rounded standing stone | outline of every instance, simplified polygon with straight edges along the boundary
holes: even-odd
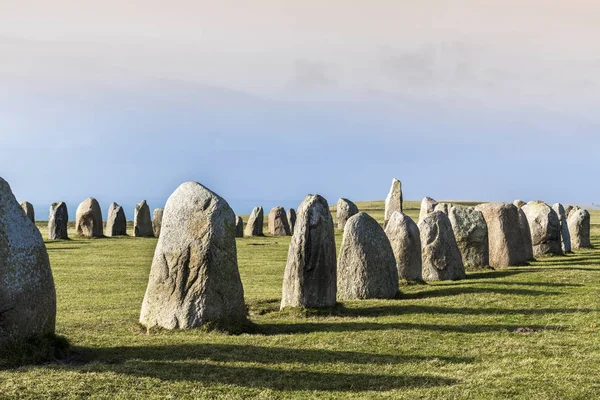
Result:
[[[160,235],[164,210],[163,208],[158,208],[153,211],[153,214],[152,225],[154,237],[158,238]]]
[[[35,223],[35,213],[34,208],[32,204],[26,201],[24,201],[20,203],[20,204],[26,215],[30,220],[31,222]]]
[[[69,220],[67,205],[63,202],[56,202],[51,205],[49,213],[48,228],[48,236],[50,240],[65,240],[69,239],[68,234],[68,218]]]
[[[421,220],[427,215],[435,211],[435,207],[439,204],[437,201],[429,197],[426,197],[422,200],[420,210],[419,221]]]
[[[527,204],[527,203],[519,199],[518,199],[513,202],[513,204],[519,209],[520,209]]]
[[[235,217],[236,225],[236,237],[241,238],[245,237],[244,236],[244,227],[243,220],[241,216],[237,216]]]
[[[570,234],[571,234],[571,241],[572,249],[588,249],[592,247],[590,237],[590,226],[591,220],[590,213],[586,210],[582,209],[578,207],[574,207],[569,214],[567,221]]]
[[[96,199],[90,197],[82,202],[77,209],[76,214],[76,232],[78,236],[92,238],[98,238],[103,236],[103,228],[102,213],[99,204]]]
[[[554,254],[558,255],[562,254],[561,235],[561,228],[559,218],[555,211],[545,203],[541,201],[531,201],[521,208],[526,215],[530,229],[532,241],[534,257],[547,254]]]
[[[402,183],[398,179],[394,178],[389,192],[386,198],[385,203],[384,226],[386,226],[393,213],[396,211],[403,212],[403,204]]]
[[[353,202],[349,200],[344,198],[340,198],[337,203],[336,211],[337,223],[337,228],[343,230],[348,220],[359,212],[358,208]]]
[[[423,280],[422,275],[422,259],[420,233],[418,226],[409,216],[400,212],[394,212],[387,225],[385,232],[390,242],[395,257],[399,278],[409,281],[419,282]]]
[[[296,212],[293,208],[290,208],[287,213],[288,221],[290,226],[290,230],[293,235],[297,217]]]
[[[178,187],[169,198],[164,209],[163,222],[152,264],[148,285],[141,310],[140,323],[147,327],[159,326],[166,329],[189,329],[206,326],[239,333],[247,321],[243,288],[238,269],[235,235],[235,216],[233,211],[225,200],[197,182],[187,182]]]
[[[283,282],[281,308],[291,307],[300,308],[314,308],[329,307],[336,304],[337,285],[335,236],[333,222],[327,201],[319,195],[308,195],[298,209],[297,222],[290,244]]]
[[[136,205],[134,212],[133,228],[135,237],[153,237],[154,235],[151,217],[150,213],[150,209],[146,201],[144,200]]]
[[[488,228],[483,215],[481,212],[469,207],[451,206],[448,210],[448,214],[460,253],[461,253],[464,266],[470,268],[484,267],[489,265],[489,255]]]
[[[244,232],[245,236],[263,236],[264,214],[263,208],[260,206],[256,206],[252,211],[250,215],[246,224],[246,227]]]
[[[126,235],[127,223],[125,214],[123,208],[119,205],[113,201],[110,206],[108,212],[108,216],[106,224],[106,236],[111,237],[118,236],[122,236]]]
[[[56,293],[47,251],[40,232],[26,214],[14,196],[9,185],[4,179],[0,178],[0,349],[35,338],[55,333],[56,309]]]
[[[552,208],[556,213],[559,219],[560,226],[561,230],[561,239],[562,249],[564,253],[571,253],[571,243],[570,234],[568,226],[567,217],[565,209],[563,205],[559,203],[555,203]]]
[[[270,234],[274,236],[290,236],[291,232],[286,212],[284,208],[279,205],[271,210],[268,216],[268,229]]]

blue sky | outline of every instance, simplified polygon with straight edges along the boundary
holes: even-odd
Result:
[[[580,8],[545,2],[542,13],[539,1],[474,3],[461,9],[434,0],[401,8],[394,2],[379,0],[341,9],[333,4],[320,7],[315,1],[282,3],[260,0],[250,7],[228,3],[175,1],[169,7],[150,1],[141,13],[135,5],[119,6],[112,0],[86,8],[79,2],[60,0],[50,5],[40,1],[0,2],[0,170],[19,200],[29,200],[43,219],[52,201],[67,201],[72,217],[79,202],[90,195],[98,198],[105,212],[112,200],[124,205],[131,217],[135,203],[146,198],[151,207],[159,207],[182,181],[197,180],[226,198],[238,214],[246,214],[258,203],[269,209],[276,205],[297,206],[307,193],[321,193],[333,204],[342,196],[357,200],[384,199],[393,176],[402,180],[406,199],[437,198],[511,201],[516,198],[589,204],[600,198],[592,179],[600,173],[596,155],[600,147],[598,103],[600,78],[600,45],[587,39],[600,33],[595,23],[600,7],[590,2],[576,1]]]

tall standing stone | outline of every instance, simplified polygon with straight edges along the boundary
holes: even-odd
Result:
[[[403,203],[402,184],[398,179],[394,178],[389,192],[386,198],[385,203],[384,226],[387,226],[387,224],[392,215],[396,211],[403,212]]]
[[[312,308],[335,306],[337,289],[335,236],[333,222],[327,201],[319,195],[308,195],[298,209],[297,222],[289,249],[283,284],[281,308],[289,307]]]
[[[270,234],[274,236],[291,236],[291,230],[288,221],[286,212],[284,208],[279,205],[271,210],[268,216],[268,229]]]
[[[588,211],[575,206],[570,212],[567,220],[568,222],[568,226],[571,237],[571,241],[572,249],[586,249],[591,248],[590,231],[590,227],[591,219]]]
[[[264,214],[263,208],[260,206],[256,206],[252,211],[248,219],[244,233],[245,233],[245,236],[263,236]]]
[[[244,229],[243,218],[240,216],[236,216],[235,219],[235,224],[236,222],[235,229],[236,234],[235,236],[239,238],[243,238],[244,236]]]
[[[392,247],[384,231],[377,221],[362,211],[348,219],[343,236],[337,270],[338,296],[341,300],[348,300],[378,298],[389,299],[394,298],[399,294],[398,277],[398,271]]]
[[[49,213],[48,228],[48,236],[50,240],[65,240],[69,239],[68,234],[68,212],[67,205],[63,202],[56,202],[51,205]]]
[[[102,213],[99,204],[96,199],[90,197],[82,202],[77,209],[76,214],[76,232],[78,236],[92,238],[103,237],[103,228]]]
[[[153,211],[153,214],[152,225],[154,237],[158,238],[160,235],[162,224],[162,220],[164,212],[164,208],[158,208]]]
[[[341,197],[338,201],[336,210],[337,224],[338,229],[342,229],[343,230],[348,220],[359,212],[358,208],[353,202],[349,200]]]
[[[483,213],[488,229],[489,257],[490,266],[495,267],[501,267],[514,266],[526,264],[528,259],[527,254],[526,245],[523,239],[523,233],[520,222],[519,211],[515,205],[506,203],[487,203],[478,205],[475,209]]]
[[[106,236],[111,237],[118,236],[122,236],[126,235],[127,223],[125,213],[122,207],[116,203],[114,201],[109,207],[107,220],[106,225]]]
[[[523,248],[525,253],[525,258],[527,261],[531,261],[535,260],[533,249],[532,237],[530,228],[528,220],[526,215],[522,208],[518,208],[519,226],[521,231],[522,243]]]
[[[296,223],[297,215],[296,216],[296,211],[292,208],[290,208],[287,213],[288,221],[290,226],[290,230],[292,233],[293,234]]]
[[[484,267],[489,265],[489,255],[488,228],[484,217],[481,212],[469,207],[451,206],[449,209],[448,214],[460,253],[461,253],[464,266],[470,268]]]
[[[0,177],[0,350],[8,347],[15,343],[54,333],[56,316],[56,296],[54,283],[47,251],[40,232],[27,216],[14,196],[8,183]]]
[[[247,320],[243,288],[238,269],[235,235],[235,216],[233,211],[224,199],[198,183],[188,182],[181,185],[169,198],[164,209],[162,226],[150,272],[149,280],[141,311],[140,323],[147,327],[157,326],[168,329],[189,329],[203,326],[214,327],[230,331],[240,331]]]
[[[150,212],[150,208],[145,200],[143,200],[135,206],[134,214],[133,227],[135,237],[153,237],[154,233],[152,223]]]
[[[435,207],[438,205],[437,201],[429,197],[425,197],[422,201],[420,210],[419,221],[421,220],[427,215],[435,211]]]
[[[461,255],[452,228],[449,218],[445,213],[439,211],[435,211],[422,219],[418,225],[420,232],[422,251],[422,259],[423,277],[425,281],[457,280],[466,278],[466,275]]]
[[[387,225],[385,232],[390,242],[395,257],[399,278],[409,281],[414,281],[418,282],[423,280],[422,275],[422,259],[420,233],[417,224],[408,216],[400,212],[394,212]]]
[[[24,201],[20,203],[20,205],[24,211],[27,217],[28,218],[29,218],[31,222],[35,223],[35,213],[34,208],[32,204],[26,201]]]
[[[561,228],[559,218],[555,211],[545,203],[541,201],[532,201],[521,208],[527,217],[531,233],[534,256],[538,256],[548,254],[562,254],[561,235]]]
[[[559,203],[557,203],[552,206],[552,208],[556,213],[559,219],[561,230],[561,237],[562,249],[564,253],[571,253],[571,242],[566,213],[564,206]]]

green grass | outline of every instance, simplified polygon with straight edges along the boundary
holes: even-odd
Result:
[[[245,238],[237,241],[240,271],[251,318],[256,325],[256,332],[234,336],[217,332],[187,331],[159,331],[148,334],[136,324],[157,239],[120,238],[47,243],[56,283],[58,300],[58,334],[69,338],[74,350],[70,357],[54,363],[0,369],[0,398],[215,398],[366,398],[449,399],[518,398],[529,399],[596,398],[600,397],[600,225],[593,224],[593,242],[597,249],[560,257],[546,258],[525,267],[469,272],[469,280],[402,287],[402,300],[345,302],[329,313],[280,313],[278,309],[289,238]],[[381,221],[383,217],[380,201],[358,204]],[[414,219],[418,215],[418,205],[406,208]],[[592,211],[593,222],[600,217],[600,212]],[[337,231],[338,247],[342,236]]]

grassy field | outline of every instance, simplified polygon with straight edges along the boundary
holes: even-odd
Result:
[[[47,242],[57,288],[58,304],[57,332],[71,340],[75,354],[60,362],[0,370],[0,398],[215,398],[338,398],[477,399],[495,398],[552,399],[587,399],[600,398],[600,225],[592,224],[594,250],[578,252],[567,256],[541,259],[530,266],[497,270],[469,271],[468,280],[402,287],[402,300],[344,302],[332,313],[282,314],[278,309],[289,238],[247,238],[237,240],[239,264],[251,320],[256,324],[256,332],[234,336],[216,332],[190,331],[161,331],[148,334],[137,325],[156,239],[126,238]],[[358,205],[382,222],[381,202],[367,202]],[[417,203],[409,203],[408,214],[417,219]],[[592,222],[600,220],[600,212],[592,211]],[[342,235],[337,231],[338,249]]]

